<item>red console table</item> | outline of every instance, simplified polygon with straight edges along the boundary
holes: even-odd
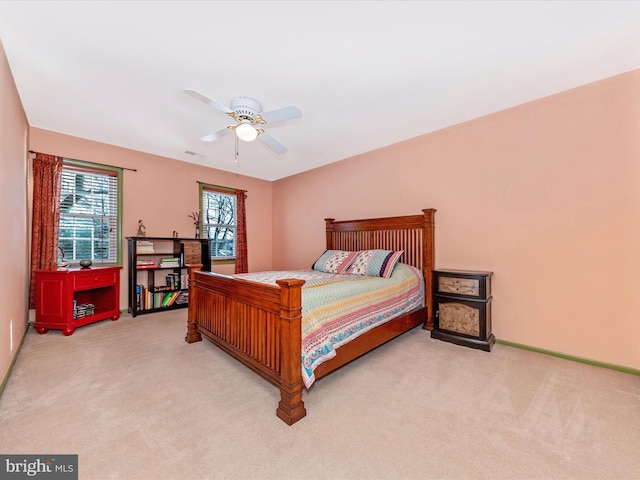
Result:
[[[40,270],[35,272],[36,294],[35,328],[38,333],[45,334],[50,329],[60,329],[65,336],[72,335],[76,327],[84,325],[109,318],[116,320],[120,317],[119,300],[120,267],[99,267],[101,268],[74,269],[50,271]]]

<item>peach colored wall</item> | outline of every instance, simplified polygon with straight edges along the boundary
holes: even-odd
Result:
[[[137,235],[138,219],[143,219],[148,237],[170,237],[175,229],[181,237],[194,237],[194,225],[188,214],[198,210],[198,186],[197,181],[247,190],[247,216],[249,268],[253,270],[267,270],[271,269],[272,209],[272,183],[262,180],[148,154],[36,128],[31,128],[30,150],[103,164],[136,169],[136,173],[125,169],[123,181],[123,229],[124,237]],[[127,285],[127,243],[124,239],[123,248],[124,266],[121,278],[121,308],[128,308]],[[233,273],[233,265],[224,265],[212,269],[221,273]]]
[[[578,88],[275,182],[274,187],[274,269],[308,266],[324,249],[324,217],[345,219],[421,213],[421,208],[436,207],[436,267],[444,268],[493,270],[493,332],[500,339],[640,370],[639,321],[640,302],[640,69]]]
[[[27,328],[28,319],[29,255],[30,221],[27,192],[29,187],[28,148],[28,123],[11,74],[3,47],[0,41],[0,172],[0,199],[2,206],[0,217],[0,273],[0,289],[3,298],[0,316],[0,384],[5,377]]]

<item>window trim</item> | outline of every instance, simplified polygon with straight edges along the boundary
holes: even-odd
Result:
[[[115,264],[110,262],[108,263],[100,263],[101,266],[123,266],[123,236],[122,232],[123,218],[123,168],[110,166],[87,161],[68,158],[64,156],[63,161],[63,167],[70,166],[81,170],[85,170],[89,173],[100,173],[111,172],[115,173],[116,181],[117,216],[116,223],[117,227],[116,242],[116,260]]]

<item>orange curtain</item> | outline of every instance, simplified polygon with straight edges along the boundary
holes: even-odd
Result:
[[[246,191],[239,190],[236,191],[237,203],[236,205],[237,209],[236,252],[235,273],[247,273],[248,271],[247,237],[246,226],[246,216],[245,207]]]
[[[31,271],[29,303],[29,308],[35,308],[35,278],[34,271],[39,270],[53,270],[57,269],[58,247],[58,230],[60,214],[60,193],[63,158],[51,155],[36,153],[33,163],[33,206],[31,252]]]

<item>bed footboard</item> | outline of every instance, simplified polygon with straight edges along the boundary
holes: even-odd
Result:
[[[189,268],[190,281],[187,334],[185,340],[189,343],[200,341],[203,335],[210,341],[278,387],[281,395],[276,414],[286,423],[291,425],[305,416],[306,412],[302,399],[303,381],[300,367],[301,349],[301,291],[304,281],[296,279],[277,280],[278,287],[235,279],[223,275],[199,271],[197,264]]]

